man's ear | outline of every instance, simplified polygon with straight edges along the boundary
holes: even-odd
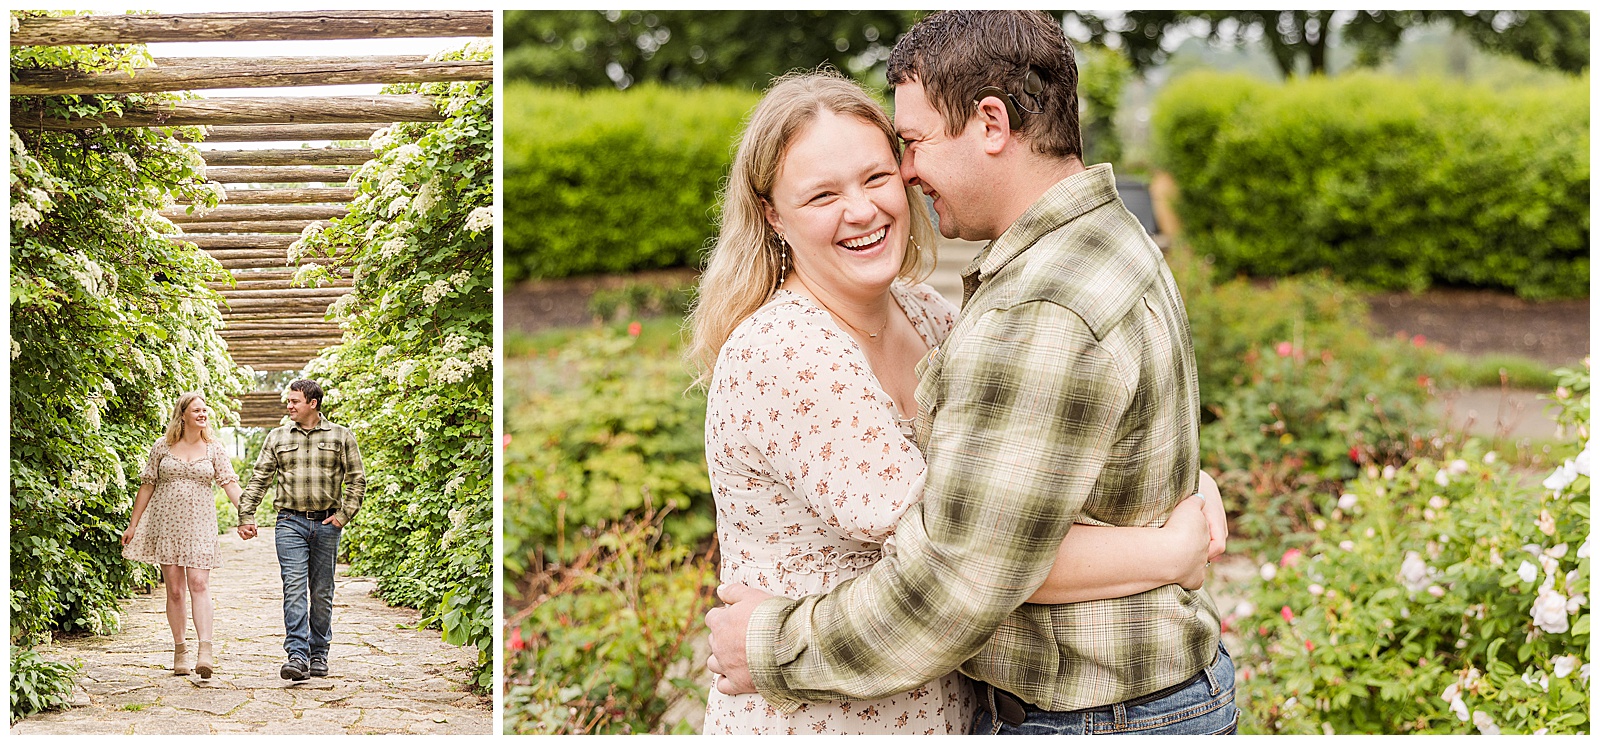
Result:
[[[1013,138],[1013,131],[1010,125],[1010,118],[1003,102],[999,97],[991,95],[978,100],[975,115],[976,124],[982,128],[981,136],[986,154],[998,155]]]

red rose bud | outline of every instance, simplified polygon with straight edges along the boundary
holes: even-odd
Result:
[[[642,332],[642,325],[638,321],[630,323],[627,330],[630,336],[635,337],[639,336]]]
[[[1285,551],[1280,560],[1280,566],[1285,567],[1295,566],[1302,555],[1302,551],[1296,548],[1292,548]]]
[[[1280,613],[1286,622],[1292,623],[1294,620],[1294,614],[1289,606],[1285,605],[1281,609]]]
[[[1350,449],[1348,454],[1351,461],[1355,463],[1360,463],[1360,452],[1357,446],[1352,446]]]
[[[1420,348],[1426,344],[1426,340],[1425,336],[1419,334],[1412,337],[1411,342],[1415,347]]]
[[[1279,357],[1288,357],[1294,352],[1291,342],[1283,341],[1285,342],[1279,342],[1276,346],[1276,352]]]
[[[1308,652],[1314,651],[1314,644],[1309,640],[1305,641],[1305,646]]]
[[[508,641],[507,645],[510,650],[514,652],[519,652],[524,650],[526,646],[520,627],[513,630],[511,637]]]

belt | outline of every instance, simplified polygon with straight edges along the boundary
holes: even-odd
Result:
[[[1051,711],[1030,704],[1010,692],[987,683],[992,694],[993,712],[998,720],[1013,726],[1019,726],[1025,722],[1029,713]],[[1151,693],[1122,702],[1054,713],[1067,713],[1084,714],[1102,712],[1111,713],[1114,707],[1120,705],[1124,707],[1135,706],[1161,699],[1174,694],[1205,677],[1205,668],[1186,680]]]
[[[337,508],[329,508],[324,510],[312,511],[304,511],[285,508],[279,508],[279,513],[286,513],[299,516],[311,520],[323,520],[337,513]]]

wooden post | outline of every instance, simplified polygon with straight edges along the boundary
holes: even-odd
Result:
[[[429,61],[423,56],[376,56],[364,57],[177,58],[157,60],[157,66],[126,72],[83,73],[73,70],[15,70],[10,90],[12,95],[50,95],[151,92],[231,88],[282,87],[314,85],[418,83],[493,79],[493,61],[481,60]]]
[[[347,11],[310,11],[36,17],[18,19],[11,33],[11,46],[31,46],[89,44],[138,44],[156,42],[355,39],[370,38],[487,37],[493,34],[493,11],[387,11],[355,10]]]
[[[385,123],[401,121],[424,122],[444,121],[433,98],[419,94],[398,95],[302,97],[240,97],[179,100],[160,110],[139,109],[126,111],[119,116],[67,119],[46,117],[42,110],[24,115],[13,112],[10,126],[21,129],[66,130],[82,129],[208,125],[364,123]]]

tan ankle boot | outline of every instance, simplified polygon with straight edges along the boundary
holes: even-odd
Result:
[[[191,670],[186,659],[187,653],[187,648],[185,643],[180,642],[175,644],[174,653],[173,671],[175,675],[185,675],[190,674]]]
[[[198,653],[195,668],[202,679],[209,679],[214,669],[212,641],[200,641],[198,644]]]

